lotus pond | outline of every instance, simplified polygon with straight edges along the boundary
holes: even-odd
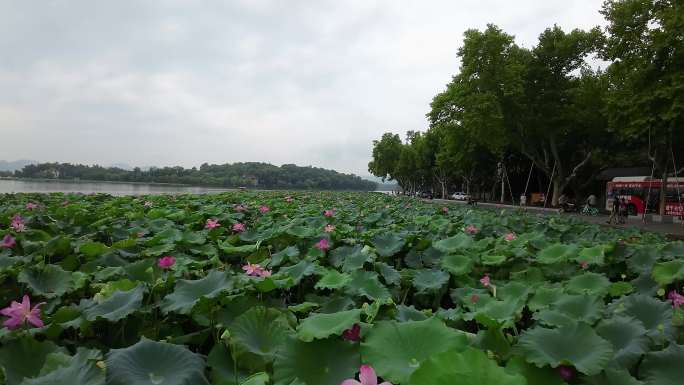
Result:
[[[438,205],[378,194],[344,193],[231,192],[212,195],[117,197],[105,195],[24,194],[0,195],[0,303],[3,326],[0,330],[0,364],[5,384],[126,385],[341,385],[390,383],[396,385],[637,385],[684,385],[684,297],[680,296],[684,276],[684,243],[668,242],[657,235],[591,225],[569,218]]]

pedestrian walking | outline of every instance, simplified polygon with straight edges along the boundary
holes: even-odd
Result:
[[[621,199],[620,207],[621,223],[626,223],[629,215],[628,206],[626,199],[622,198],[624,199]]]
[[[525,194],[523,194],[525,193],[521,194],[520,199],[520,206],[522,206],[522,207],[526,206],[526,201],[527,199]]]
[[[619,220],[619,216],[620,202],[618,198],[619,197],[614,197],[613,199],[612,197],[611,213],[607,223],[612,225],[613,221],[618,224]]]

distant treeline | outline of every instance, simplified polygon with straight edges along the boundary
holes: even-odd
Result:
[[[130,170],[113,167],[106,168],[97,165],[93,166],[67,163],[46,163],[27,165],[22,170],[14,172],[13,176],[19,178],[40,178],[70,180],[82,180],[184,184],[188,185],[222,187],[228,188],[241,187],[273,189],[351,190],[372,191],[376,189],[377,184],[352,174],[345,174],[330,170],[313,167],[302,167],[291,164],[277,166],[265,163],[249,162],[218,165],[202,164],[199,168],[167,167],[144,170],[137,168]]]

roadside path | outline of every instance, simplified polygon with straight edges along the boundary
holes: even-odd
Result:
[[[588,216],[572,213],[567,213],[559,214],[558,209],[530,206],[525,208],[527,212],[534,212],[545,215],[566,215],[578,218],[586,222],[613,227],[621,227],[636,228],[643,231],[648,231],[663,234],[672,239],[684,240],[684,226],[680,223],[669,224],[659,223],[643,223],[641,216],[630,216],[625,224],[607,224],[608,215]],[[521,210],[520,206],[491,203],[478,203],[476,207],[491,209]],[[436,199],[430,200],[424,199],[424,201],[442,204],[459,204],[464,205],[467,203],[463,201]]]

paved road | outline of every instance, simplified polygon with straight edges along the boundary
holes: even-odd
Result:
[[[559,214],[558,210],[554,209],[537,207],[527,207],[526,210],[530,212],[535,212],[546,215],[571,215],[587,222],[606,226],[636,228],[643,231],[649,231],[664,234],[670,238],[684,240],[684,226],[680,223],[671,224],[655,223],[643,223],[641,216],[635,216],[629,217],[627,223],[622,225],[614,224],[609,225],[606,223],[608,219],[608,215],[600,215],[595,217],[569,213]],[[478,203],[477,207],[492,209],[520,210],[519,206],[506,205],[491,203]],[[426,200],[431,202],[443,204],[467,204],[461,201],[434,199],[435,200]]]

